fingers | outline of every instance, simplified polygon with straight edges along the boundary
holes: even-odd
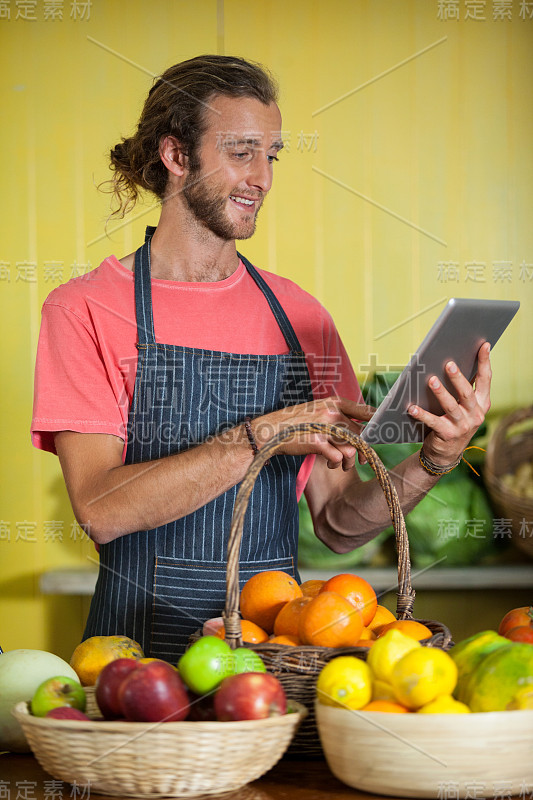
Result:
[[[479,405],[479,399],[471,384],[460,371],[454,361],[450,361],[445,366],[446,373],[455,390],[457,399],[451,394],[436,376],[432,376],[428,382],[429,387],[438,400],[443,410],[449,419],[458,423],[467,415],[476,411]],[[408,410],[411,415],[424,422],[435,415],[430,414],[417,406],[413,406]],[[484,376],[487,381],[486,364],[484,366]]]
[[[336,397],[330,397],[284,408],[258,419],[254,423],[256,440],[264,444],[276,433],[288,426],[296,426],[302,423],[325,423],[335,426],[358,436],[361,431],[361,422],[367,422],[372,416],[375,409],[364,404]],[[292,436],[284,441],[282,452],[290,454],[305,454],[314,453],[325,458],[329,468],[336,469],[340,467],[346,471],[354,468],[358,452],[355,446],[338,436],[311,432],[307,432]]]
[[[449,463],[465,447],[484,420],[485,414],[490,407],[490,391],[491,373],[489,353],[490,349],[489,343],[484,343],[478,353],[478,371],[475,382],[475,390],[452,360],[445,365],[446,374],[454,388],[457,400],[446,388],[436,376],[432,376],[428,382],[429,387],[438,400],[444,412],[442,416],[434,415],[417,406],[411,406],[408,410],[409,414],[426,425],[431,431],[426,440],[428,450],[435,448],[435,454],[444,457],[449,453]]]
[[[343,399],[338,400],[338,409],[347,417],[352,420],[359,420],[363,422],[369,421],[372,417],[376,410],[374,407],[365,404]]]
[[[490,342],[485,342],[481,347],[478,353],[478,368],[475,380],[475,388],[478,401],[486,413],[490,408],[490,390],[492,374],[490,359]]]

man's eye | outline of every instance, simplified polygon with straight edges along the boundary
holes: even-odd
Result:
[[[250,156],[250,153],[246,152],[238,152],[233,154],[234,157],[240,160],[244,160]]]
[[[273,163],[273,161],[279,162],[279,158],[275,156],[270,155],[268,156],[267,156],[269,163]]]

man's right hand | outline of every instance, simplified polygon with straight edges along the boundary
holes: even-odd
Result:
[[[120,438],[106,434],[61,431],[55,434],[55,444],[73,509],[79,523],[95,541],[102,544],[134,531],[151,529],[192,513],[241,481],[254,458],[243,424],[184,451],[152,461],[135,464],[124,464],[122,459],[124,443]],[[323,422],[343,426],[358,434],[360,430],[357,420],[366,421],[372,416],[373,408],[336,397],[285,408],[252,420],[252,429],[259,448],[285,427],[307,422]],[[318,454],[324,457],[331,470],[340,466],[346,471],[354,468],[356,449],[344,441],[320,434],[307,433],[292,437],[284,443],[281,452],[296,455]]]
[[[252,420],[252,431],[259,448],[265,444],[275,435],[287,427],[304,423],[325,423],[341,427],[359,436],[362,429],[360,422],[368,422],[376,410],[373,407],[336,397],[330,397],[325,399],[290,406]],[[347,442],[331,435],[308,432],[301,432],[286,440],[279,452],[294,455],[316,454],[325,458],[329,469],[335,469],[341,466],[346,471],[354,467],[357,454],[356,448]]]

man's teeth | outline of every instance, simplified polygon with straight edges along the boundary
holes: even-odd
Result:
[[[253,205],[254,201],[253,200],[249,200],[245,198],[231,195],[230,198],[236,202],[246,205]]]

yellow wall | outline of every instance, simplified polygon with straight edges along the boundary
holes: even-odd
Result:
[[[71,565],[89,566],[93,545],[71,537],[72,514],[55,457],[32,450],[29,440],[33,369],[42,301],[54,286],[114,253],[119,257],[139,246],[145,223],[156,224],[158,210],[150,200],[104,235],[109,198],[94,189],[108,175],[105,152],[134,126],[152,77],[173,63],[206,52],[235,54],[266,63],[279,79],[287,145],[256,235],[242,250],[258,264],[291,277],[313,293],[331,310],[359,374],[372,353],[382,365],[404,365],[448,296],[519,297],[523,308],[494,353],[494,405],[498,408],[531,403],[533,366],[530,350],[533,302],[532,150],[533,4],[426,0],[167,0],[92,0],[91,4],[63,2],[62,18],[46,19],[46,0],[35,0],[34,20],[19,18],[15,0],[10,0],[0,18],[3,114],[0,154],[3,181],[0,250],[0,281],[3,390],[0,395],[2,434],[0,557],[1,647],[41,647],[68,656],[81,633],[86,604],[75,598],[40,598],[36,584],[42,570]],[[444,281],[438,264],[456,265],[458,281]],[[479,264],[483,282],[468,280],[467,264]],[[486,19],[472,19],[475,6]],[[502,261],[509,279],[501,280]]]

